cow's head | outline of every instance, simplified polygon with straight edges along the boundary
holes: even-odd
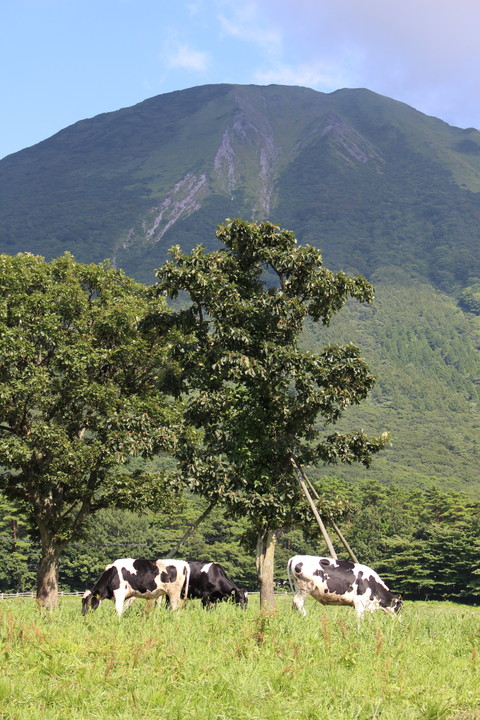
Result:
[[[389,606],[383,608],[387,613],[392,614],[398,613],[401,609],[403,605],[403,601],[402,600],[401,595],[392,595],[392,597]]]
[[[82,613],[84,616],[90,607],[93,611],[97,609],[101,601],[100,594],[92,594],[92,591],[86,590],[82,598]]]
[[[400,611],[403,605],[403,603],[401,595],[395,595],[392,600],[391,607],[391,608],[395,614],[396,613]]]
[[[245,610],[248,604],[248,592],[244,590],[240,589],[236,589],[238,590],[235,590],[235,602],[240,605]]]

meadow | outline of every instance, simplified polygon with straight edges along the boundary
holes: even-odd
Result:
[[[138,600],[120,619],[115,616],[112,602],[105,601],[95,613],[80,615],[81,598],[64,598],[57,612],[40,611],[32,599],[0,600],[0,720],[152,719],[181,720],[316,720],[325,716],[341,720],[480,720],[480,608],[437,602],[406,602],[400,621],[379,612],[366,616],[359,628],[352,608],[324,608],[308,598],[306,618],[292,612],[288,595],[279,597],[275,612],[260,612],[257,595],[252,597],[246,612],[226,603],[207,613],[197,601],[174,613]]]

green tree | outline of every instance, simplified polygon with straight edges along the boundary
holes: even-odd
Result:
[[[478,527],[474,530],[470,524],[461,523],[456,527],[435,524],[422,527],[411,536],[395,536],[389,541],[388,550],[378,563],[377,568],[389,585],[413,599],[422,599],[453,600],[467,602],[476,602],[480,589],[480,573]]]
[[[177,390],[188,395],[187,422],[198,431],[196,436],[187,430],[176,450],[182,472],[193,491],[224,504],[230,513],[247,517],[257,533],[257,566],[262,606],[273,605],[273,555],[275,531],[309,516],[292,467],[292,459],[308,464],[360,461],[368,466],[373,455],[385,445],[386,436],[369,440],[363,432],[327,434],[325,426],[334,423],[348,406],[361,402],[375,381],[355,346],[328,345],[318,354],[300,349],[299,341],[306,318],[328,324],[333,314],[341,308],[349,296],[368,303],[373,299],[373,287],[363,278],[334,273],[323,267],[320,251],[310,246],[297,246],[294,234],[266,222],[257,225],[237,219],[218,226],[217,237],[225,247],[208,254],[202,246],[185,255],[178,246],[171,249],[172,259],[157,270],[158,292],[173,298],[185,292],[192,303],[176,313],[174,319],[186,333],[186,341],[177,348],[184,372]],[[322,426],[316,424],[320,415]]]
[[[477,281],[470,285],[461,292],[459,296],[459,303],[462,308],[463,309],[476,315],[480,315],[480,282]]]
[[[168,342],[157,330],[142,326],[142,319],[156,305],[150,289],[133,281],[107,264],[85,265],[76,262],[68,254],[47,264],[42,257],[22,253],[15,257],[0,255],[0,454],[3,471],[0,476],[0,489],[9,500],[22,502],[29,510],[30,521],[40,537],[41,553],[37,581],[37,598],[45,607],[54,608],[58,602],[58,563],[61,552],[80,530],[88,516],[99,508],[114,505],[134,508],[139,503],[160,504],[165,494],[165,482],[161,473],[144,472],[141,468],[129,469],[128,459],[134,455],[146,455],[170,445],[174,405],[166,402],[160,386],[167,373]]]

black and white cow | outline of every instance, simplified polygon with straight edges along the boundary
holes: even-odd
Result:
[[[379,609],[391,614],[398,612],[402,605],[401,597],[392,593],[374,570],[364,565],[345,560],[305,555],[298,555],[293,557],[288,561],[287,570],[290,583],[293,575],[296,591],[293,601],[293,607],[306,616],[304,605],[306,597],[310,595],[324,605],[345,605],[354,606],[359,620],[366,611],[372,611]]]
[[[182,590],[185,595],[188,589],[190,570],[188,563],[180,560],[159,560],[153,561],[143,558],[125,558],[119,559],[108,565],[91,590],[84,593],[82,601],[82,614],[86,613],[90,606],[93,610],[97,609],[103,599],[110,599],[114,600],[116,612],[119,616],[133,603],[136,598],[155,599],[160,600],[164,594],[168,597],[170,607],[174,610],[181,606]]]
[[[246,608],[248,601],[248,593],[244,590],[239,588],[226,574],[224,569],[219,563],[211,562],[189,561],[190,573],[190,577],[188,589],[188,598],[201,598],[203,606],[206,607],[213,605],[219,601],[231,599],[236,603]]]

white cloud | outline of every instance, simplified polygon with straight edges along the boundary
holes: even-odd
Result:
[[[269,55],[274,55],[278,54],[282,51],[283,43],[283,37],[281,32],[271,23],[267,22],[262,17],[255,3],[251,2],[247,2],[242,5],[236,3],[231,5],[229,9],[230,13],[228,17],[223,11],[219,17],[220,26],[223,33],[238,40],[250,43],[254,45],[263,52]]]
[[[480,126],[480,46],[478,42],[478,0],[380,0],[254,0],[249,0],[251,13],[256,8],[257,15],[263,17],[263,25],[282,38],[282,49],[275,58],[264,57],[264,62],[273,61],[257,73],[258,79],[284,83],[299,82],[321,90],[334,87],[365,87],[408,103],[420,110],[457,124]]]
[[[196,71],[197,72],[204,72],[210,67],[210,56],[205,52],[196,50],[186,44],[182,44],[169,53],[167,60],[169,67]]]

